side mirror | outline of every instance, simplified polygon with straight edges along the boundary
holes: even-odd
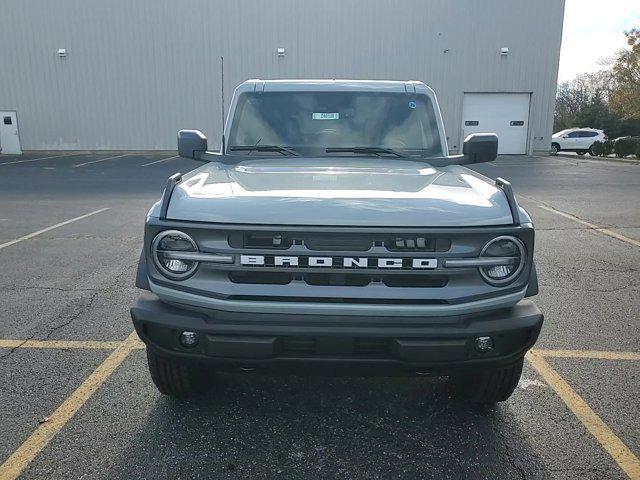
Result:
[[[177,144],[178,142],[178,153],[180,157],[188,158],[198,160],[200,160],[200,155],[207,151],[208,145],[206,136],[200,130],[180,130],[178,133]]]
[[[494,161],[497,157],[498,149],[498,138],[496,134],[492,133],[479,133],[470,135],[464,140],[463,149],[463,155],[467,157],[470,161],[469,163],[482,163]]]

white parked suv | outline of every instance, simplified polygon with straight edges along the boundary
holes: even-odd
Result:
[[[595,141],[605,141],[605,136],[604,131],[590,128],[571,128],[553,134],[552,139],[551,154],[556,156],[559,151],[571,151],[575,152],[579,155],[583,155],[588,152],[590,155],[595,156],[592,148]]]

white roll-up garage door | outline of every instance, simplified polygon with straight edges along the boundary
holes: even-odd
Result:
[[[462,139],[472,133],[494,133],[498,134],[499,154],[525,154],[526,150],[528,126],[530,97],[530,93],[465,93],[463,106]]]

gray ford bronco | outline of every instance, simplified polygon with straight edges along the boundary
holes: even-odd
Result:
[[[530,216],[517,203],[508,181],[493,181],[463,166],[496,159],[498,140],[495,134],[474,134],[465,139],[462,155],[449,156],[442,118],[434,92],[422,82],[310,80],[273,81],[248,80],[235,89],[219,152],[209,152],[205,135],[196,130],[181,130],[178,135],[179,156],[206,162],[199,169],[169,178],[161,199],[148,213],[136,285],[146,291],[130,310],[136,330],[146,345],[150,375],[161,393],[182,397],[202,392],[214,382],[212,372],[224,370],[363,375],[448,375],[460,393],[480,404],[507,400],[519,381],[525,353],[538,338],[544,316],[528,298],[538,293],[534,255],[534,230]]]

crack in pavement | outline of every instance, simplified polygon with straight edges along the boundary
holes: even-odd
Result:
[[[0,360],[2,360],[8,357],[13,354],[16,350],[20,348],[26,343],[34,338],[35,334],[35,331],[34,333],[23,341],[18,345],[14,347],[11,348],[6,354],[0,355]]]
[[[51,328],[44,338],[44,340],[48,340],[54,332],[63,328],[69,325],[73,322],[92,307],[100,292],[98,291],[94,291],[85,305],[79,308],[78,311],[67,320],[58,325]]]

